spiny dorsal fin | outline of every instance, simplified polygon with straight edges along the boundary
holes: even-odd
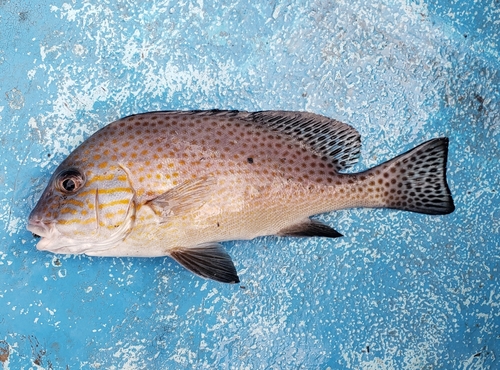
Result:
[[[168,111],[162,112],[168,114],[215,116],[233,118],[257,124],[290,136],[304,144],[321,157],[326,157],[335,167],[336,171],[340,172],[349,168],[356,163],[359,157],[361,144],[359,133],[352,127],[339,121],[320,115],[308,112],[286,111],[271,111],[249,112],[230,110],[208,110],[206,111]]]
[[[279,236],[302,237],[327,237],[331,238],[342,237],[343,235],[339,233],[335,230],[329,226],[322,223],[316,220],[307,219],[304,221],[286,228],[282,230],[278,233]]]
[[[205,243],[193,247],[178,249],[170,253],[171,257],[184,267],[195,274],[202,277],[225,283],[239,283],[239,279],[235,267],[231,258],[221,245],[217,243]]]
[[[350,167],[357,162],[360,152],[361,143],[359,133],[353,128],[346,124],[327,117],[311,113],[305,112],[271,111],[263,111],[250,114],[251,119],[255,122],[262,124],[269,128],[292,136],[307,145],[315,152],[319,155],[327,157],[334,165],[337,171],[341,171]]]

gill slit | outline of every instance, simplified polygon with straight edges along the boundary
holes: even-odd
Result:
[[[124,171],[127,178],[127,181],[129,186],[133,193],[133,194],[132,200],[135,204],[137,200],[136,196],[136,192],[132,184],[131,179],[131,175],[130,171],[126,166],[121,163],[118,163],[118,166]]]
[[[98,192],[99,194],[99,188],[97,187],[96,189],[94,203],[95,210],[96,226],[96,231],[98,235],[100,231],[100,230],[99,207],[99,197]]]
[[[118,165],[125,173],[129,187],[132,191],[133,195],[130,201],[127,209],[126,216],[127,218],[129,215],[129,211],[132,210],[132,212],[130,215],[130,220],[132,224],[128,233],[127,234],[131,231],[132,227],[135,223],[136,219],[136,213],[137,197],[135,189],[133,186],[131,179],[131,175],[130,171],[126,166],[121,163],[118,163]]]

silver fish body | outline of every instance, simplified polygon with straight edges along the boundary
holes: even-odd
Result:
[[[429,141],[383,164],[358,174],[341,174],[358,160],[360,149],[360,136],[354,128],[338,121],[312,113],[275,111],[254,112],[222,111],[169,111],[146,113],[123,118],[106,126],[87,139],[59,165],[29,218],[28,229],[42,238],[36,248],[57,253],[83,253],[94,256],[170,256],[191,271],[203,277],[225,282],[239,282],[233,262],[219,242],[228,240],[249,239],[265,235],[338,237],[342,235],[330,227],[309,219],[310,215],[341,209],[357,207],[392,208],[430,214],[446,214],[455,210],[446,179],[448,138],[440,138]]]

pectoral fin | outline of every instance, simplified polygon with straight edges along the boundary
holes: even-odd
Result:
[[[325,237],[334,238],[344,236],[331,227],[324,224],[318,221],[314,220],[307,219],[300,223],[293,225],[282,230],[277,234],[280,236],[303,237]]]
[[[235,267],[231,258],[221,245],[217,243],[207,243],[192,247],[175,250],[169,255],[185,268],[199,276],[225,283],[239,283],[239,279]]]
[[[215,184],[215,180],[212,178],[200,178],[202,179],[190,180],[184,182],[149,201],[145,204],[149,205],[160,218],[160,222],[165,222],[170,216],[183,214],[200,207],[204,204],[210,193],[211,186]]]

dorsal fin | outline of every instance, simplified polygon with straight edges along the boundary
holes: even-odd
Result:
[[[326,156],[334,165],[336,170],[341,171],[350,167],[356,163],[359,157],[361,144],[359,133],[352,127],[339,121],[323,116],[311,113],[305,112],[273,111],[262,111],[249,114],[249,118],[256,123],[262,124],[269,128],[292,136],[307,145],[316,153],[320,156]]]
[[[333,164],[336,171],[343,171],[356,163],[359,157],[361,144],[359,133],[352,127],[339,121],[317,114],[307,112],[287,111],[270,111],[248,112],[233,110],[198,110],[194,111],[163,111],[164,114],[214,116],[233,118],[261,125],[269,129],[283,133],[292,137],[307,146],[315,153],[321,157],[325,157]]]

